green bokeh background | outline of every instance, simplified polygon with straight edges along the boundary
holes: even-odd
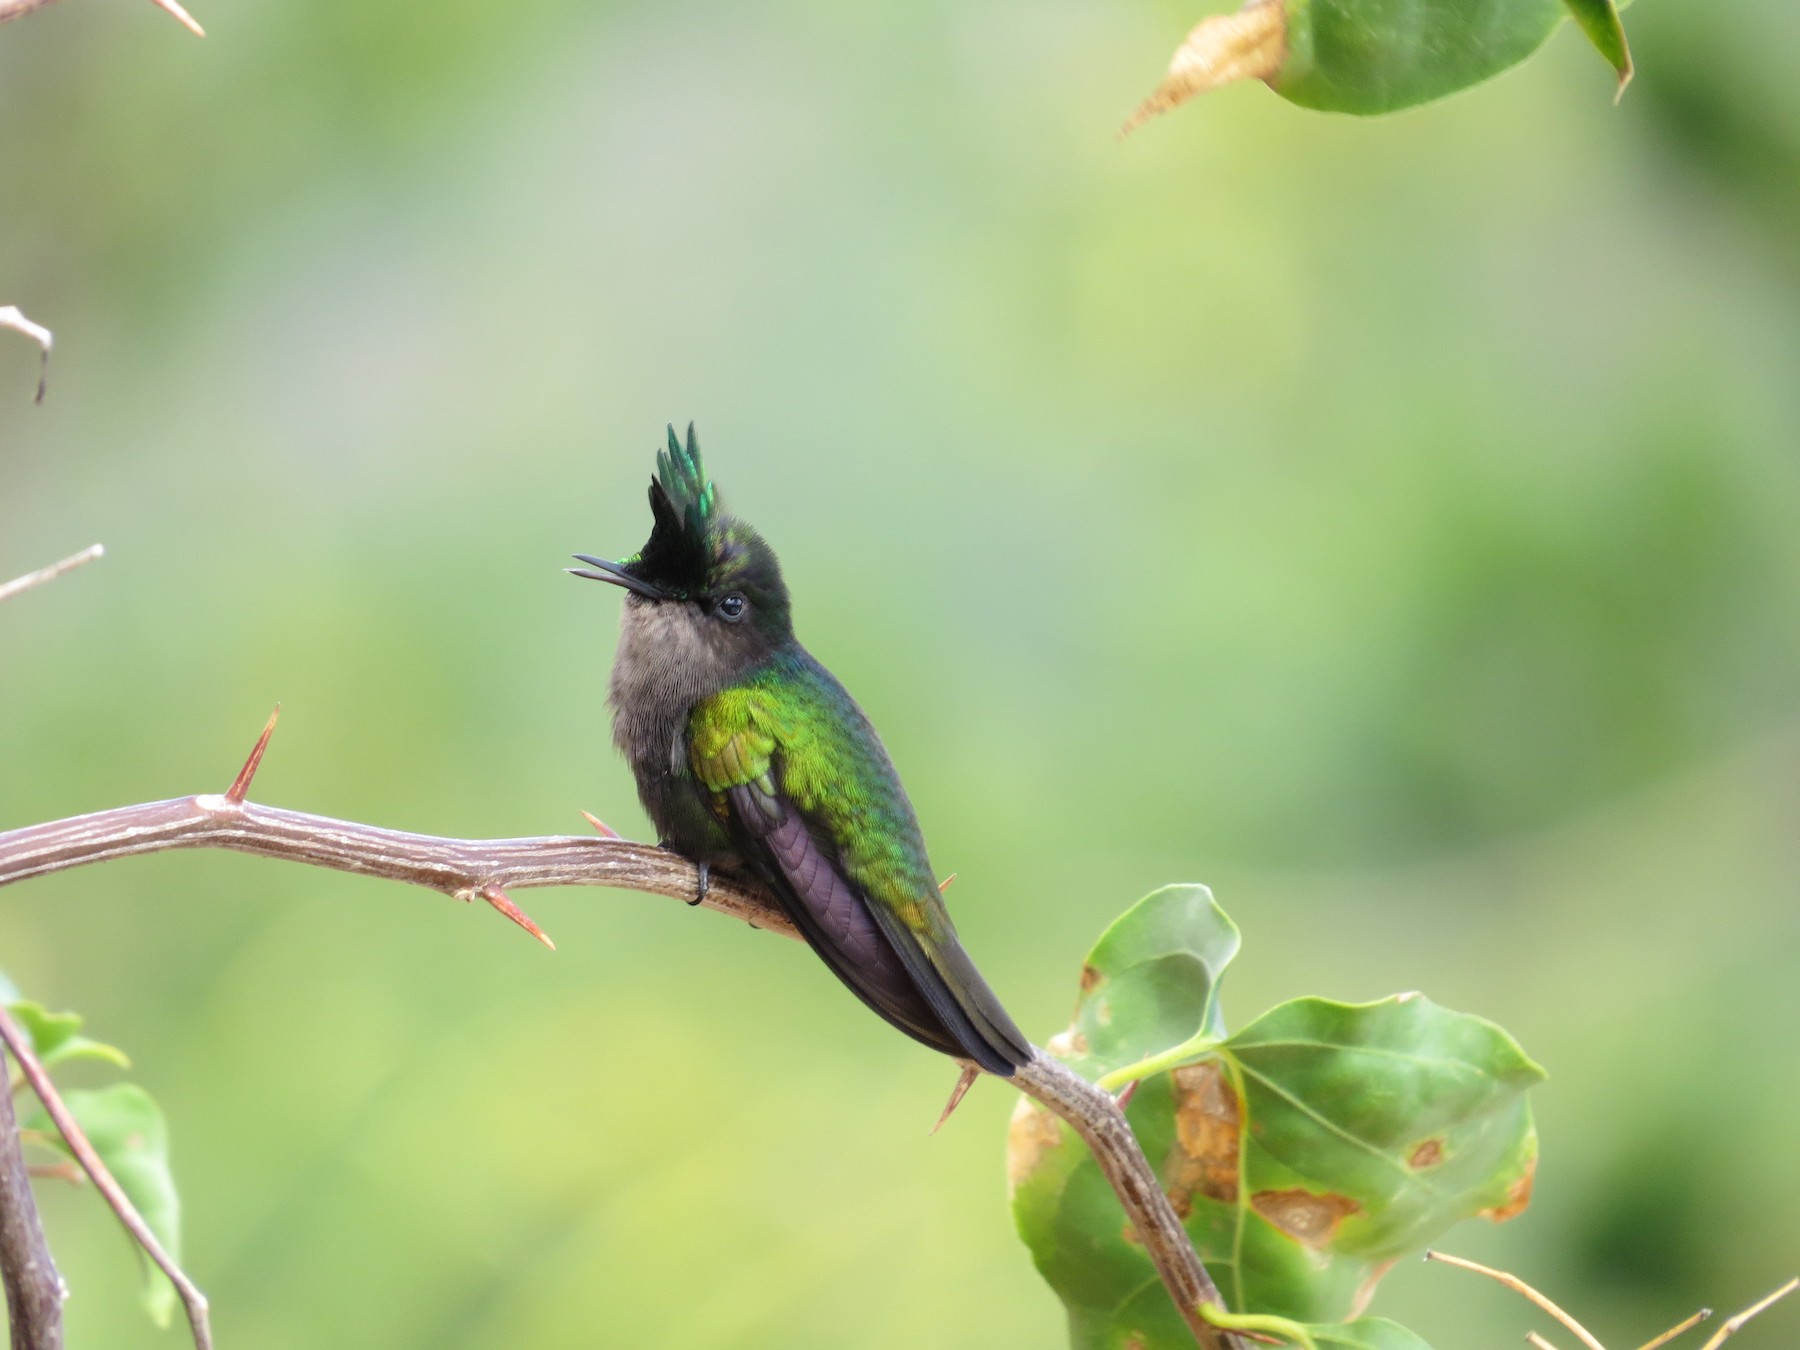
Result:
[[[570,551],[629,551],[646,533],[643,487],[664,422],[696,418],[725,493],[783,552],[803,638],[858,693],[906,776],[969,947],[1036,1039],[1066,1021],[1079,957],[1111,916],[1161,882],[1207,881],[1247,935],[1224,1002],[1233,1025],[1300,992],[1362,1000],[1409,987],[1505,1024],[1546,1067],[1538,1202],[1512,1225],[1459,1230],[1448,1249],[1515,1266],[1629,1346],[1697,1304],[1742,1304],[1800,1265],[1800,362],[1800,12],[1782,0],[1654,0],[1630,11],[1639,78],[1615,111],[1609,71],[1568,28],[1530,65],[1448,103],[1372,123],[1305,113],[1252,86],[1223,91],[1117,145],[1111,135],[1197,14],[1167,0],[721,6],[561,0],[197,0],[203,43],[142,2],[69,0],[0,32],[0,295],[59,332],[49,402],[30,407],[35,353],[0,333],[0,574],[105,541],[107,560],[0,609],[0,826],[225,786],[275,701],[285,708],[258,798],[397,827],[469,835],[578,831],[583,806],[632,835],[646,828],[601,703],[618,597],[558,572]],[[1010,1091],[984,1085],[941,1136],[925,1137],[954,1073],[859,1010],[805,951],[664,900],[586,890],[520,896],[560,943],[553,956],[491,914],[404,888],[229,855],[164,855],[39,880],[0,896],[0,968],[128,1050],[170,1115],[192,1259],[228,1349],[1055,1346],[1062,1317],[1009,1228],[1001,1155]],[[141,1321],[129,1251],[89,1194],[47,1195],[76,1348],[177,1345]],[[1446,1348],[1511,1347],[1532,1323],[1523,1304],[1456,1271],[1408,1263],[1374,1304]],[[1800,1308],[1782,1308],[1743,1341],[1791,1342]]]

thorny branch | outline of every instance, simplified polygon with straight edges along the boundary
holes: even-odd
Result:
[[[11,1094],[7,1087],[6,1055],[0,1050],[0,1278],[4,1283],[12,1350],[61,1350],[65,1340],[62,1307],[66,1291],[50,1253],[30,1183],[30,1172],[25,1162]]]
[[[51,4],[54,0],[0,0],[0,24],[24,17]],[[205,37],[204,30],[181,5],[177,0],[151,0],[151,2],[169,14],[196,36]]]
[[[47,1071],[38,1060],[30,1040],[4,1007],[0,1007],[0,1038],[18,1060],[26,1082],[36,1094],[81,1167],[134,1240],[174,1285],[187,1313],[197,1350],[212,1350],[207,1299],[163,1247],[92,1146],[57,1091]]]
[[[246,799],[274,723],[273,718],[228,792],[129,806],[0,833],[0,886],[90,863],[176,849],[226,849],[408,883],[467,901],[480,897],[541,938],[541,931],[512,903],[507,891],[543,886],[594,885],[693,900],[699,879],[692,864],[667,850],[619,838],[590,816],[600,836],[464,840],[414,834],[260,805]],[[1239,1338],[1203,1322],[1198,1306],[1220,1298],[1114,1099],[1039,1050],[1011,1081],[1070,1124],[1089,1145],[1182,1314],[1204,1350],[1242,1350]],[[766,931],[798,939],[792,923],[767,894],[716,872],[702,904]]]

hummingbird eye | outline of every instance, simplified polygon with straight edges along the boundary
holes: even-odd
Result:
[[[734,622],[740,619],[746,611],[748,606],[746,599],[741,594],[733,593],[725,596],[716,603],[716,611],[721,617]]]

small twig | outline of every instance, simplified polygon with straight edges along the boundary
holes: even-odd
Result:
[[[1572,1334],[1576,1336],[1588,1350],[1605,1350],[1601,1343],[1576,1320],[1547,1297],[1516,1276],[1484,1266],[1472,1261],[1428,1249],[1424,1259],[1438,1261],[1480,1274],[1492,1279],[1520,1294],[1556,1320]]]
[[[4,1282],[12,1350],[59,1350],[64,1344],[62,1306],[67,1291],[52,1259],[32,1192],[11,1095],[0,1091],[0,1282]],[[0,1049],[0,1080],[6,1073],[5,1052]]]
[[[54,0],[0,0],[0,23],[8,22],[25,16],[49,5]],[[205,37],[205,31],[176,0],[150,0],[153,4],[167,12],[196,36]]]
[[[1800,1277],[1796,1277],[1749,1307],[1727,1319],[1706,1343],[1702,1350],[1715,1350],[1753,1318],[1800,1287]]]
[[[1541,1293],[1516,1276],[1486,1267],[1469,1260],[1434,1251],[1426,1251],[1425,1257],[1484,1275],[1519,1293],[1558,1321],[1590,1350],[1604,1350],[1603,1346],[1572,1317]],[[1800,1277],[1796,1277],[1746,1309],[1726,1320],[1706,1343],[1702,1350],[1715,1350],[1753,1318],[1800,1287]],[[1701,1309],[1645,1344],[1639,1350],[1657,1350],[1711,1316],[1711,1309]],[[1556,1350],[1547,1340],[1534,1331],[1527,1333],[1526,1340],[1536,1350]]]
[[[40,374],[35,395],[34,402],[41,404],[46,394],[48,365],[54,344],[52,331],[30,320],[15,306],[0,306],[0,327],[5,327],[24,334],[38,343],[40,350]],[[6,12],[6,0],[0,0],[0,23],[10,16]]]
[[[1702,1308],[1681,1322],[1641,1346],[1638,1350],[1657,1350],[1707,1319],[1713,1314],[1711,1308]]]
[[[4,1007],[0,1007],[0,1037],[18,1061],[25,1077],[81,1167],[134,1240],[176,1288],[186,1310],[197,1350],[212,1350],[207,1298],[168,1254],[92,1146],[57,1091],[48,1074],[35,1055],[29,1039]]]
[[[48,566],[0,585],[0,603],[23,592],[46,583],[104,555],[104,546],[97,543],[88,548]]]
[[[68,1161],[53,1163],[31,1164],[28,1169],[30,1176],[35,1179],[48,1179],[62,1181],[77,1187],[85,1183],[86,1176],[75,1163]]]

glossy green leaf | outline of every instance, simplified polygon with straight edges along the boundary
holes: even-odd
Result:
[[[1440,98],[1485,80],[1524,60],[1539,48],[1573,10],[1584,29],[1621,74],[1629,69],[1622,28],[1611,0],[1537,0],[1287,0],[1287,56],[1269,83],[1282,96],[1308,108],[1364,114],[1389,112]],[[1618,54],[1597,33],[1608,26],[1599,10],[1608,11]]]
[[[1633,76],[1633,64],[1619,11],[1620,6],[1613,0],[1564,0],[1577,24],[1617,73],[1620,91]]]
[[[36,1002],[21,1000],[8,1003],[8,1010],[29,1037],[38,1060],[47,1067],[60,1063],[86,1059],[110,1063],[122,1068],[130,1068],[129,1058],[116,1047],[78,1035],[84,1019],[73,1012],[51,1013]]]
[[[167,1131],[163,1115],[151,1097],[135,1084],[121,1084],[95,1091],[69,1091],[62,1097],[94,1148],[168,1253],[178,1261],[180,1249],[180,1204],[169,1164]],[[171,1282],[139,1251],[145,1277],[144,1304],[158,1326],[168,1326],[179,1300]],[[51,1144],[68,1152],[54,1124],[40,1106],[20,1127],[41,1132]]]
[[[1232,1310],[1275,1315],[1330,1329],[1321,1344],[1417,1350],[1405,1330],[1372,1319],[1353,1323],[1388,1265],[1472,1214],[1507,1218],[1526,1203],[1537,1145],[1524,1092],[1543,1074],[1499,1027],[1408,994],[1357,1006],[1308,997],[1280,1005],[1227,1039],[1219,1009],[1218,982],[1238,947],[1237,929],[1201,887],[1171,887],[1147,897],[1108,929],[1085,963],[1073,1026],[1050,1046],[1089,1079],[1120,1073],[1141,1079],[1128,1119]],[[1066,1303],[1076,1347],[1181,1347],[1192,1343],[1096,1165],[1073,1133],[1032,1102],[1020,1103],[1009,1143],[1015,1219],[1039,1269]]]
[[[1099,1066],[1095,1075],[1131,1063],[1202,1034],[1224,1034],[1217,994],[1220,977],[1240,947],[1240,932],[1203,885],[1170,885],[1148,895],[1106,929],[1088,956],[1081,974],[1081,995],[1071,1031],[1058,1049],[1072,1066],[1085,1073],[1089,1064]]]

